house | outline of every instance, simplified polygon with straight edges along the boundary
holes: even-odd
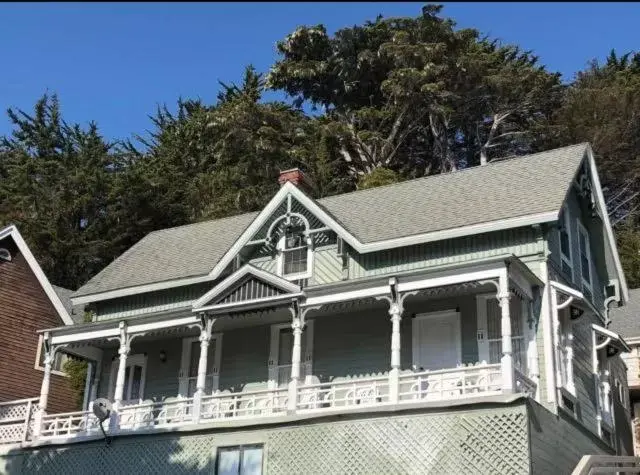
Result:
[[[6,456],[14,471],[56,473],[202,472],[213,473],[570,473],[584,454],[625,454],[631,451],[629,407],[610,402],[614,380],[626,390],[626,372],[619,353],[629,349],[623,338],[607,327],[610,307],[626,305],[629,297],[590,145],[581,144],[463,170],[315,200],[308,190],[312,186],[298,169],[280,174],[281,189],[261,211],[150,233],[78,290],[72,297],[73,305],[84,305],[93,316],[90,323],[41,329],[49,363],[58,352],[89,348],[99,353],[91,366],[88,410],[59,415],[49,405],[54,390],[47,384],[51,366],[47,364],[32,438]],[[107,446],[91,404],[98,397],[113,403],[102,425],[110,438]]]
[[[627,368],[627,378],[628,392],[624,390],[623,382],[614,380],[612,388],[617,399],[630,408],[633,419],[634,451],[636,455],[640,454],[640,441],[637,436],[640,429],[640,305],[640,289],[633,289],[629,291],[630,301],[626,306],[612,310],[612,320],[610,329],[623,336],[631,351],[620,354]]]
[[[44,371],[43,362],[37,330],[52,326],[58,327],[74,324],[72,315],[66,308],[58,293],[71,292],[51,285],[16,227],[9,226],[0,230],[0,346],[4,349],[0,361],[0,436],[10,434],[13,419],[23,417],[32,410],[33,401],[40,393]],[[52,397],[48,403],[51,411],[66,412],[78,409],[74,401],[75,395],[64,374],[62,368],[67,355],[61,351],[52,363],[50,381]]]

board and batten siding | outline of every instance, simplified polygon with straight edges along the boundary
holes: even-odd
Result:
[[[478,259],[507,254],[513,254],[520,257],[534,255],[539,252],[539,245],[533,228],[518,228],[505,231],[487,233],[460,238],[410,246],[384,251],[365,254],[351,253],[349,261],[349,279],[389,274],[448,264],[455,264]]]

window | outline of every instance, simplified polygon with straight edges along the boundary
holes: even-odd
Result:
[[[284,323],[280,324],[272,324],[271,329],[270,354],[268,363],[269,379],[269,384],[274,387],[286,387],[290,381],[294,335],[290,323]],[[314,326],[313,319],[306,322],[302,333],[301,348],[300,378],[304,381],[311,373],[312,369],[313,334]]]
[[[70,354],[60,350],[55,353],[54,359],[52,363],[52,373],[60,375],[66,375],[63,369],[66,362],[71,359],[75,359],[79,360],[84,359]],[[35,368],[39,370],[44,370],[44,365],[45,353],[43,341],[43,337],[40,336],[38,348],[36,357],[36,361]]]
[[[588,290],[590,295],[592,287],[591,274],[591,266],[590,245],[588,233],[582,224],[579,221],[577,227],[578,231],[578,235],[581,269],[581,276],[583,291]]]
[[[224,447],[217,449],[216,466],[216,475],[262,475],[263,453],[263,445],[244,445],[246,446]]]
[[[280,251],[280,258],[279,265],[280,275],[290,278],[304,278],[309,277],[310,271],[310,267],[311,251],[305,231],[304,227],[298,226],[292,226],[287,228],[284,235],[280,240],[278,247]]]
[[[484,320],[486,317],[486,325],[487,333],[486,338],[488,349],[487,354],[483,356],[481,351],[479,360],[486,360],[489,364],[495,364],[500,363],[502,355],[501,309],[495,296],[491,294],[478,297],[482,303],[479,305],[478,320],[478,328],[485,328]],[[514,366],[526,372],[527,360],[527,351],[524,331],[526,324],[525,319],[527,312],[523,312],[524,302],[519,296],[513,295],[510,301],[510,314],[512,341],[512,346]]]
[[[558,310],[559,336],[558,347],[557,347],[560,383],[561,387],[565,388],[572,396],[575,392],[573,378],[573,333],[569,310],[567,309]]]
[[[561,210],[558,221],[559,225],[559,236],[560,246],[561,266],[562,272],[571,277],[572,277],[572,271],[571,240],[569,214],[568,210],[565,205]]]

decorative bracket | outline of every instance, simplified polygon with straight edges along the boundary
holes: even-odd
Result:
[[[389,295],[384,295],[375,297],[376,300],[389,302],[389,313],[392,317],[395,315],[401,315],[404,310],[404,302],[407,297],[416,295],[420,290],[410,291],[402,293],[398,291],[398,283],[396,277],[389,278]]]
[[[120,345],[118,352],[120,355],[124,354],[128,355],[131,349],[131,343],[136,337],[145,335],[147,332],[142,332],[133,334],[127,333],[127,326],[125,321],[121,321],[119,327],[120,331],[120,335],[115,337],[111,337],[107,338],[107,341],[119,341]]]
[[[44,360],[45,365],[53,363],[57,351],[70,345],[66,344],[52,345],[50,341],[50,336],[48,332],[46,332],[43,340],[45,353]]]

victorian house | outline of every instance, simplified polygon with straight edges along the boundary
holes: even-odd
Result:
[[[93,322],[73,325],[41,325],[45,369],[36,413],[27,440],[4,457],[14,470],[54,473],[178,473],[184,471],[226,474],[333,473],[570,473],[585,454],[628,454],[632,448],[628,405],[616,403],[614,387],[626,388],[626,372],[619,355],[630,348],[610,326],[610,308],[627,304],[629,296],[590,146],[582,144],[458,171],[315,200],[312,186],[298,169],[281,173],[279,191],[261,211],[150,233],[72,295],[72,303],[90,310]],[[87,404],[83,411],[59,414],[53,405],[52,365],[59,351],[91,356]],[[92,405],[97,398],[107,399],[106,443]]]

